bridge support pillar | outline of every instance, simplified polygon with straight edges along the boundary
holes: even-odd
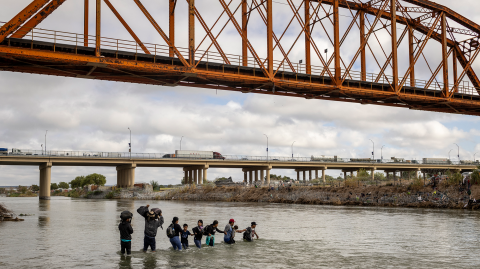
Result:
[[[207,181],[207,168],[204,168],[203,171],[203,179],[201,183],[202,184]]]
[[[117,187],[126,188],[133,187],[135,183],[135,172],[136,164],[130,164],[126,165],[116,166],[117,174]]]
[[[325,169],[322,169],[322,180],[325,184],[326,179],[325,181]]]
[[[303,170],[303,181],[305,184],[306,180],[306,172],[307,171]]]
[[[252,183],[253,173],[252,169],[250,172],[249,170],[249,183],[251,186]]]
[[[300,179],[300,171],[297,170],[297,180],[299,183]]]
[[[344,179],[346,182],[346,176],[347,178],[345,170],[344,173]]]
[[[371,170],[371,180],[372,182],[375,180],[374,173],[375,175],[375,170],[377,169],[373,168]],[[375,184],[378,185],[378,182]]]
[[[258,182],[258,172],[260,171],[256,170],[255,171],[255,184],[259,183]]]
[[[270,183],[270,168],[267,168],[266,171],[266,178],[267,184],[269,187]]]
[[[312,181],[312,170],[309,170],[309,181]]]
[[[264,169],[261,169],[260,172],[260,181],[261,185],[264,185],[265,183],[264,173]]]
[[[197,185],[202,184],[203,184],[203,178],[204,170],[206,169],[199,169],[198,172],[198,176]]]
[[[45,163],[39,166],[40,173],[39,186],[40,189],[39,194],[39,199],[44,200],[50,200],[51,188],[50,190],[51,184],[51,171],[52,163]]]
[[[315,169],[315,179],[316,179],[320,178],[318,176],[318,171],[319,170]]]
[[[194,174],[193,181],[192,185],[193,184],[197,184],[198,180],[197,182],[198,178],[198,174],[199,170],[197,169],[193,169],[195,170],[192,170]]]
[[[247,183],[247,173],[248,172],[244,171],[244,183]]]

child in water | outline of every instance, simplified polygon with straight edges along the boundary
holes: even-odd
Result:
[[[179,232],[181,233],[181,241],[182,247],[183,249],[187,249],[189,244],[188,243],[188,236],[194,236],[188,230],[188,226],[189,225],[185,224],[183,226],[183,231]]]
[[[121,221],[118,227],[119,231],[120,231],[121,245],[121,251],[122,255],[124,255],[126,251],[127,255],[131,255],[131,241],[132,239],[131,234],[133,233],[133,229],[130,223],[131,223],[131,218],[127,218],[129,219],[123,220]]]

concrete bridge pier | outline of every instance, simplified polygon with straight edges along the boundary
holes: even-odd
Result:
[[[252,185],[252,180],[253,182],[252,178],[253,180],[253,172],[251,169],[249,172],[249,184]]]
[[[185,184],[203,184],[207,179],[207,169],[209,168],[208,164],[203,166],[196,166],[184,167],[183,169],[185,172]]]
[[[128,164],[126,165],[117,166],[116,168],[117,172],[117,187],[124,188],[129,188],[134,186],[135,182],[135,172],[136,164]]]
[[[264,185],[265,183],[264,173],[264,169],[261,169],[260,172],[260,181],[261,185]]]
[[[39,166],[40,173],[39,186],[40,189],[39,192],[39,199],[44,200],[50,200],[51,188],[50,190],[51,184],[51,171],[52,163],[45,163]]]

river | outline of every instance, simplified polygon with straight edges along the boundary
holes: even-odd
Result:
[[[36,198],[12,198],[0,197],[0,202],[17,213],[34,214],[25,218],[24,222],[0,222],[0,268],[249,268],[375,268],[404,267],[417,268],[472,268],[480,265],[480,213],[471,211],[427,209],[357,207],[250,203],[158,201],[132,200],[91,200],[54,197],[49,201],[40,201]],[[173,251],[164,230],[159,229],[157,236],[157,253],[144,253],[140,251],[143,246],[144,219],[135,212],[138,207],[147,203],[163,210],[166,223],[165,228],[174,216],[179,216],[181,225],[187,223],[192,228],[200,218],[209,223],[216,219],[220,222],[219,229],[223,229],[229,218],[234,218],[241,229],[246,228],[252,220],[258,222],[257,229],[260,238],[252,243],[242,242],[241,234],[237,234],[237,245],[224,245],[222,235],[217,234],[215,247],[193,248],[180,252]],[[134,213],[133,225],[132,256],[127,258],[120,255],[119,233],[117,228],[120,211],[128,210]],[[194,240],[189,238],[191,246]]]

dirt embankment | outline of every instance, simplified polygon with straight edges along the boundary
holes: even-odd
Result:
[[[382,186],[326,188],[322,187],[298,187],[294,186],[290,187],[261,188],[233,187],[222,187],[204,186],[200,188],[188,187],[172,190],[157,199],[174,200],[211,201],[242,202],[292,203],[297,204],[353,205],[372,206],[414,207],[425,208],[471,208],[475,209],[480,208],[480,204],[473,203],[469,202],[469,197],[466,190],[459,186],[445,187],[441,187],[435,190],[431,187],[424,187],[414,190],[405,186]],[[480,186],[475,185],[471,187],[472,194],[472,198],[480,198]]]

